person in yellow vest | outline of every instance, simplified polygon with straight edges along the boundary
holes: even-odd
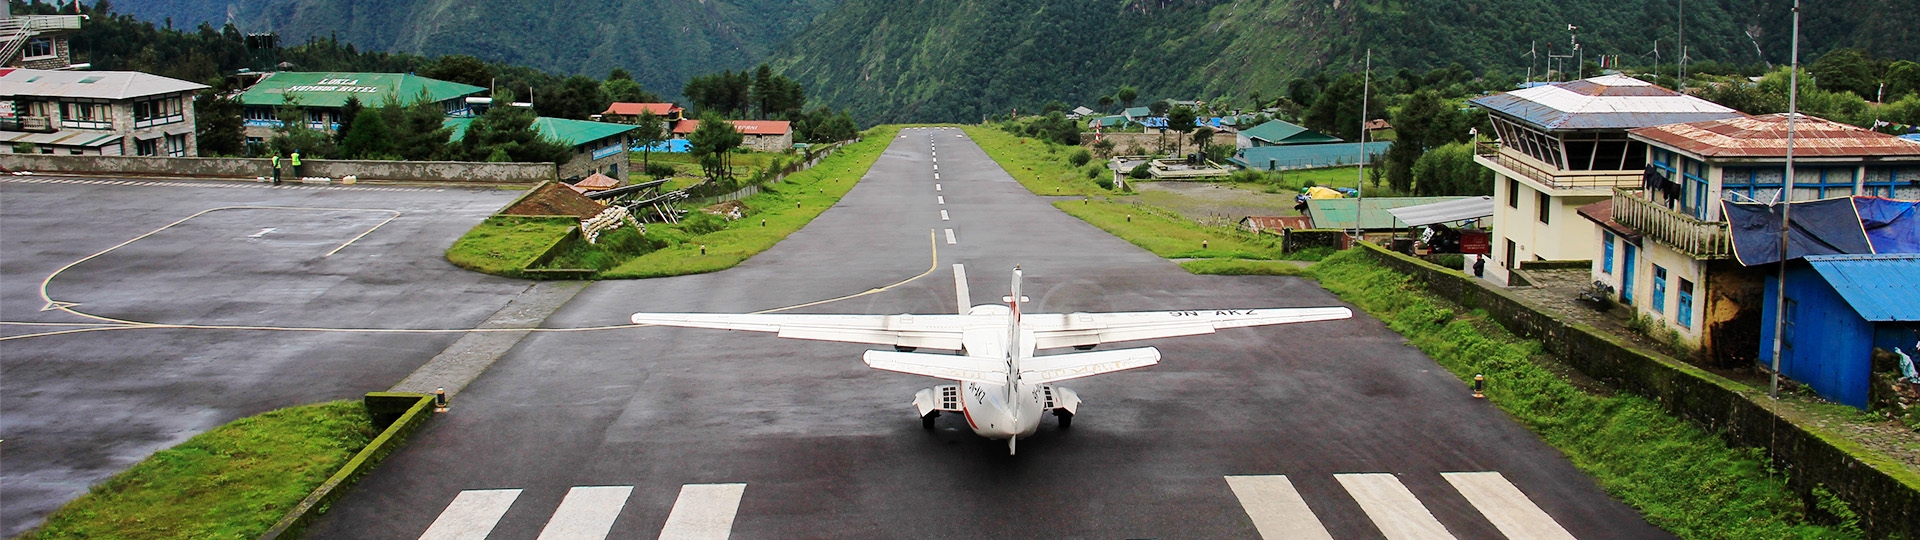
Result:
[[[271,161],[273,172],[273,185],[280,185],[282,180],[282,174],[281,159],[277,152],[271,157]]]
[[[302,162],[300,153],[298,150],[294,150],[290,156],[290,164],[292,168],[293,175],[297,178],[303,178],[302,173]]]

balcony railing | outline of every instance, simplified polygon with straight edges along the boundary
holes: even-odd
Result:
[[[1700,260],[1725,259],[1732,256],[1730,237],[1727,224],[1723,222],[1705,222],[1667,208],[1643,196],[1641,191],[1614,188],[1612,199],[1613,221],[1634,229],[1646,237],[1661,242]]]
[[[1475,144],[1475,153],[1478,158],[1487,160],[1552,189],[1576,189],[1599,190],[1625,186],[1638,186],[1642,178],[1642,173],[1638,171],[1615,171],[1611,170],[1589,171],[1564,170],[1545,167],[1530,159],[1522,159],[1502,150],[1498,143],[1485,141]]]
[[[40,132],[45,133],[55,131],[50,118],[42,116],[21,116],[19,117],[8,117],[0,118],[0,131]]]

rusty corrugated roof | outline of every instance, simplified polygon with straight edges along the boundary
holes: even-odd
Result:
[[[1310,216],[1248,216],[1241,220],[1242,226],[1256,232],[1270,232],[1277,234],[1286,229],[1312,229],[1312,222]]]
[[[1627,238],[1631,243],[1638,244],[1642,237],[1637,230],[1619,223],[1613,219],[1612,200],[1602,200],[1597,202],[1582,206],[1575,210],[1578,214],[1592,221],[1606,229],[1616,234]]]
[[[1708,158],[1743,158],[1786,157],[1787,114],[1781,113],[1699,122],[1655,126],[1631,130],[1631,137]],[[1920,143],[1833,121],[1801,114],[1794,125],[1795,157],[1900,157],[1920,160]]]
[[[680,107],[672,103],[648,103],[614,102],[609,105],[608,109],[600,114],[607,115],[639,115],[642,111],[650,112],[657,116],[665,116],[676,110],[680,110]]]

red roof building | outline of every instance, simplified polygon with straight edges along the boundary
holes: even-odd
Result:
[[[600,114],[603,120],[608,121],[630,123],[643,112],[648,112],[668,122],[677,122],[683,118],[684,109],[672,103],[640,103],[616,102],[610,104],[607,110]]]
[[[730,122],[736,130],[744,136],[743,145],[764,152],[782,152],[791,148],[793,144],[790,121],[734,120]],[[682,120],[674,124],[672,134],[674,138],[686,138],[698,128],[699,120]]]
[[[1635,129],[1628,132],[1635,138],[1663,145],[1704,158],[1785,158],[1788,114],[1782,113],[1700,122],[1663,125]],[[1801,114],[1794,125],[1794,146],[1796,159],[1830,157],[1900,157],[1909,159],[1920,157],[1920,145],[1908,140],[1841,123]]]

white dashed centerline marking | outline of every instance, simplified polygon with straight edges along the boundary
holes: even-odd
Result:
[[[1477,509],[1508,538],[1516,538],[1555,540],[1574,540],[1573,536],[1536,505],[1498,472],[1448,472],[1441,475],[1450,483]]]
[[[632,491],[634,486],[578,486],[571,488],[536,540],[604,540]]]
[[[949,215],[947,210],[941,210],[940,212],[942,221],[946,221],[950,220]]]
[[[1315,516],[1285,475],[1260,475],[1256,476],[1226,476],[1225,479],[1264,540],[1333,540],[1329,533]]]
[[[946,241],[948,245],[953,245],[957,244],[957,241],[953,229],[945,229]]]
[[[945,196],[937,196],[937,203],[943,205],[945,204],[944,197]]]
[[[936,184],[936,190],[937,192],[942,190],[941,186],[940,184]]]
[[[504,514],[510,507],[522,490],[518,489],[497,489],[493,490],[468,490],[460,492],[419,539],[421,540],[485,540]]]
[[[659,537],[660,540],[726,540],[729,536],[746,484],[742,483],[727,484],[688,484],[683,486]]]
[[[936,180],[940,180],[939,176],[937,172],[935,172],[934,175],[934,179]]]

